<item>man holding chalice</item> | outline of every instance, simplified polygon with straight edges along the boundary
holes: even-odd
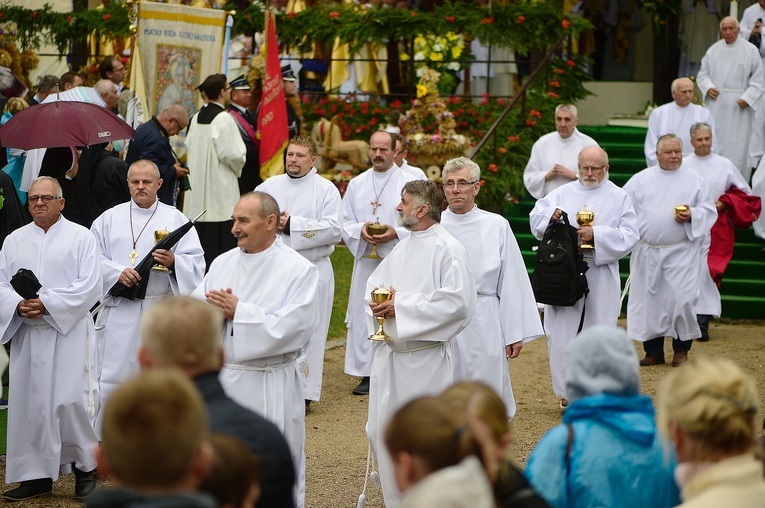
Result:
[[[706,182],[700,174],[682,166],[682,142],[675,134],[667,134],[659,138],[656,149],[658,165],[647,168],[633,176],[623,188],[631,198],[637,215],[641,238],[630,259],[631,282],[627,312],[627,332],[631,339],[643,342],[646,355],[640,366],[665,364],[664,337],[672,337],[673,356],[672,365],[676,367],[686,362],[693,340],[702,337],[696,318],[696,307],[699,291],[699,265],[706,262],[700,255],[700,242],[709,232],[717,217],[717,211]]]
[[[580,241],[580,248],[588,267],[586,274],[589,290],[586,300],[582,298],[572,306],[545,305],[544,318],[544,328],[547,335],[553,391],[560,400],[560,408],[565,409],[568,405],[564,378],[565,354],[568,344],[574,340],[581,323],[582,329],[601,324],[615,326],[620,313],[620,283],[618,263],[637,243],[639,236],[636,216],[630,199],[624,191],[609,181],[608,174],[610,167],[607,153],[600,147],[594,146],[583,149],[578,158],[578,179],[555,189],[537,202],[530,215],[531,232],[540,240],[550,224],[561,219],[564,210],[573,224],[576,216],[580,226],[577,231]]]

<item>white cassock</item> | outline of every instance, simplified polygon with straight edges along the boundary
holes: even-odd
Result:
[[[473,380],[485,383],[501,396],[506,406],[509,419],[515,415],[516,405],[511,385],[505,346],[522,340],[524,344],[544,334],[527,271],[517,241],[507,220],[500,215],[484,211],[475,206],[465,214],[456,214],[448,209],[442,213],[442,226],[463,244],[468,252],[476,284],[478,298],[473,316],[467,327],[455,337],[455,380]]]
[[[212,290],[230,289],[239,300],[233,320],[226,320],[223,336],[225,362],[220,374],[220,379],[228,395],[237,402],[269,419],[282,431],[291,449],[296,469],[298,507],[303,507],[305,499],[305,417],[303,380],[296,361],[319,322],[318,269],[310,262],[280,241],[276,241],[269,247],[260,253],[246,253],[238,248],[229,250],[215,259],[202,283],[191,296],[205,301],[205,293]]]
[[[748,150],[754,117],[763,89],[763,65],[759,52],[751,43],[739,37],[734,43],[728,44],[722,39],[710,47],[703,58],[701,67],[697,79],[697,83],[704,97],[704,104],[710,111],[715,119],[715,134],[717,141],[717,154],[729,158],[748,181],[752,170],[747,165]],[[715,101],[706,94],[712,88],[720,89],[720,94]],[[740,99],[746,101],[748,105],[745,109],[741,109],[736,102]]]
[[[627,315],[627,333],[631,339],[643,342],[660,337],[671,337],[683,340],[692,340],[701,336],[696,317],[699,287],[699,267],[702,262],[698,241],[708,235],[717,217],[717,212],[706,182],[702,176],[684,166],[671,172],[654,165],[636,174],[625,184],[624,189],[632,200],[638,220],[640,239],[630,258],[630,285]],[[675,205],[689,205],[692,221],[684,223],[675,221]]]
[[[764,20],[765,20],[765,10],[759,4],[759,2],[755,2],[745,9],[741,17],[740,24],[740,37],[744,40],[748,41],[755,24],[758,18]],[[765,59],[765,46],[762,40],[758,49],[762,58]]]
[[[656,144],[659,138],[666,134],[674,134],[682,140],[683,156],[691,155],[694,151],[690,141],[690,129],[693,124],[701,122],[708,123],[712,128],[712,151],[716,150],[716,136],[714,130],[714,120],[710,111],[704,107],[694,104],[683,107],[679,107],[674,101],[663,105],[653,110],[650,115],[644,146],[644,152],[647,166],[657,165],[656,150]]]
[[[384,436],[388,421],[401,406],[417,397],[438,394],[452,384],[454,369],[454,347],[452,339],[466,327],[472,317],[477,298],[475,280],[470,268],[470,260],[464,247],[438,223],[423,231],[412,231],[410,236],[401,241],[370,276],[366,288],[367,295],[376,287],[395,288],[395,317],[385,320],[384,328],[391,341],[374,343],[367,426],[366,431],[378,463],[386,507],[396,506],[400,500],[392,463],[386,448]],[[371,296],[366,296],[368,333],[375,333],[377,324],[368,305]]]
[[[577,173],[579,153],[585,148],[592,146],[597,146],[597,141],[575,129],[573,133],[568,139],[561,138],[557,131],[546,134],[539,138],[533,145],[531,155],[524,171],[523,180],[528,191],[534,198],[539,199],[545,196],[554,189],[571,182],[572,181],[559,175],[547,181],[545,176],[557,163]]]
[[[93,323],[89,310],[99,299],[101,288],[101,273],[96,241],[88,230],[62,217],[45,232],[33,223],[16,230],[6,238],[0,256],[0,319],[3,332],[2,343],[11,342],[7,454],[6,459],[6,483],[49,477],[55,481],[61,473],[68,472],[71,463],[84,472],[96,468],[95,452],[99,443],[92,425],[98,399],[95,372],[96,349]],[[40,319],[28,319],[17,316],[16,309],[22,298],[11,288],[9,280],[21,268],[32,269],[42,285],[38,296],[48,312]]]
[[[586,276],[590,293],[571,307],[544,305],[544,329],[547,335],[550,366],[554,394],[560,398],[566,398],[564,369],[568,344],[575,339],[584,306],[585,314],[583,329],[598,325],[616,326],[620,311],[620,295],[619,260],[630,252],[639,239],[639,233],[636,215],[630,199],[624,191],[608,180],[596,187],[587,187],[577,180],[559,188],[537,202],[530,215],[531,230],[535,237],[541,240],[556,209],[559,208],[567,213],[571,224],[576,227],[576,214],[585,207],[596,215],[592,224],[594,249],[583,254],[588,267]]]
[[[421,168],[410,165],[406,159],[404,159],[404,163],[400,168],[403,172],[407,173],[412,179],[417,180],[428,180],[428,179],[425,173]]]
[[[191,294],[202,281],[205,267],[204,255],[195,227],[191,229],[172,250],[175,257],[173,272],[150,272],[145,299],[131,300],[119,297],[108,302],[98,321],[105,327],[98,332],[99,384],[102,409],[114,391],[122,382],[139,373],[138,351],[140,344],[139,324],[142,314],[158,300],[167,296]],[[159,202],[147,209],[139,208],[132,199],[106,211],[93,222],[90,230],[96,238],[101,252],[100,260],[103,276],[102,299],[106,297],[110,288],[117,282],[122,272],[133,265],[130,256],[133,249],[133,237],[136,242],[136,266],[155,246],[154,231],[166,229],[170,232],[187,223],[188,219],[174,207]],[[100,439],[103,413],[100,409],[96,421],[96,432]]]
[[[710,197],[715,202],[732,187],[736,187],[746,194],[752,194],[751,190],[740,173],[730,160],[724,157],[714,154],[704,157],[699,157],[694,154],[683,159],[683,166],[700,174],[707,183]],[[721,316],[721,299],[719,290],[711,277],[707,261],[711,240],[711,235],[707,234],[699,241],[700,247],[699,284],[699,298],[696,308],[696,314],[711,315],[717,319]]]
[[[319,323],[314,330],[309,342],[298,359],[298,364],[304,377],[304,391],[306,400],[319,400],[321,392],[325,345],[332,311],[334,295],[334,276],[330,256],[341,239],[340,217],[341,197],[336,186],[318,174],[316,169],[312,168],[310,172],[301,178],[293,178],[286,174],[274,176],[259,185],[255,190],[267,193],[276,199],[280,209],[290,214],[290,235],[279,235],[284,243],[291,247],[316,266],[319,272],[318,296],[319,312]]]
[[[382,258],[388,255],[399,241],[410,234],[405,228],[397,226],[398,216],[396,209],[401,200],[401,191],[406,182],[413,180],[411,176],[403,172],[394,164],[392,168],[383,173],[370,169],[359,175],[350,181],[342,202],[342,237],[354,260],[346,319],[348,330],[344,372],[352,376],[369,376],[371,372],[372,350],[367,329],[365,300],[367,296],[366,287],[369,276],[380,263],[380,260],[363,258],[372,251],[372,245],[361,238],[361,230],[367,222],[374,222],[378,218],[380,223],[395,226],[398,238],[390,242],[377,245],[377,253]],[[374,214],[372,202],[381,203]]]
[[[183,213],[189,218],[193,218],[206,209],[206,213],[200,218],[198,222],[225,222],[231,220],[231,214],[240,197],[238,181],[246,159],[246,148],[234,118],[218,104],[211,101],[192,117],[186,139],[187,152],[191,190],[185,192]],[[215,108],[221,109],[209,123],[199,123],[215,112]]]
[[[761,160],[760,164],[752,177],[752,188],[753,194],[761,198],[761,200],[765,201],[765,160]],[[753,227],[755,235],[765,240],[765,214],[761,214],[759,218],[753,223]]]

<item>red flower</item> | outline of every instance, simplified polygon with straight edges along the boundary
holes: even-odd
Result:
[[[478,23],[482,25],[487,24],[493,24],[494,22],[494,18],[495,17],[491,16],[483,19]]]
[[[564,18],[561,22],[561,27],[564,29],[569,29],[571,24],[569,20]]]
[[[402,106],[402,101],[398,99],[396,99],[389,105],[393,108],[397,110],[401,110]]]
[[[576,62],[574,60],[569,59],[566,63],[569,67],[574,67],[576,66]]]
[[[70,14],[66,19],[67,23],[71,23],[73,18],[72,17]],[[0,13],[0,17],[2,17],[2,13]]]
[[[91,65],[90,72],[92,74],[94,74],[99,72],[99,70],[98,66],[94,66],[96,65],[92,66]]]
[[[529,118],[526,122],[526,125],[529,127],[534,127],[536,124],[534,120],[530,119]]]
[[[504,105],[506,104],[506,100],[502,98],[498,98],[500,99],[497,99],[497,104],[500,105]]]
[[[499,147],[498,150],[498,152],[502,154],[506,154],[508,150],[504,147]]]
[[[295,19],[297,17],[297,13],[295,12],[290,12],[288,15],[289,18],[291,19]]]
[[[126,57],[122,57],[121,60],[123,64],[124,65],[128,63],[128,58]]]
[[[520,140],[520,136],[508,136],[507,140],[511,142],[519,142]]]
[[[486,185],[486,181],[483,179],[482,178],[479,182],[480,186],[482,187]]]
[[[518,16],[516,19],[516,23],[519,24],[520,24],[524,23],[526,19],[525,16]]]
[[[378,124],[378,119],[373,117],[373,118],[370,119],[369,122],[370,125],[375,126]]]
[[[555,80],[554,80],[550,82],[550,86],[554,87],[555,88],[559,88],[560,86],[560,85],[559,81]]]
[[[413,10],[414,11],[410,11],[410,15],[413,17],[417,17],[418,13],[417,12]]]
[[[547,96],[554,99],[556,99],[560,96],[557,93],[550,91],[546,93]]]
[[[445,20],[450,23],[454,23],[456,19],[456,17],[454,16],[447,16],[446,15]]]
[[[36,10],[29,15],[34,19],[36,19],[38,16],[38,11]]]
[[[2,18],[6,15],[4,13],[0,12],[0,18]]]
[[[102,20],[109,20],[111,18],[111,14],[107,13],[102,15]]]
[[[530,116],[540,118],[542,116],[540,111],[533,109],[530,112]]]
[[[302,96],[301,98],[301,102],[304,104],[309,104],[310,102],[310,100],[308,96]]]
[[[488,171],[495,173],[497,173],[499,169],[497,165],[492,163],[488,165]],[[483,183],[482,184],[483,186]]]
[[[561,75],[561,74],[565,74],[565,70],[560,68],[556,68],[552,71],[555,73]]]
[[[340,17],[340,13],[337,11],[333,11],[329,12],[329,17],[335,19],[339,18]]]

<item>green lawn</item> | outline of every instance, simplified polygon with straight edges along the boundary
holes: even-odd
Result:
[[[347,330],[344,322],[347,308],[349,290],[354,259],[348,250],[344,245],[338,245],[331,257],[334,272],[335,284],[334,302],[328,335],[328,339],[342,338],[346,336]]]

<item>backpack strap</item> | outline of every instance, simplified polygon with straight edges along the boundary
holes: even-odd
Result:
[[[589,291],[588,290],[584,292],[582,313],[581,314],[579,323],[578,328],[576,334],[578,335],[582,330],[586,312],[586,301],[587,295]]]

